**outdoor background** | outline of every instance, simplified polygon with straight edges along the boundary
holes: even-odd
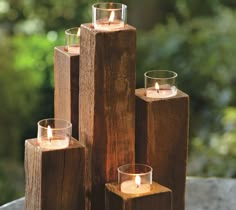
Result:
[[[236,0],[229,0],[126,0],[118,2],[128,4],[128,23],[137,28],[137,87],[143,87],[143,73],[152,69],[169,69],[178,73],[178,88],[190,95],[191,102],[190,135],[188,175],[199,176],[236,177],[236,40]],[[0,0],[0,130],[0,205],[24,195],[24,172],[23,163],[25,139],[37,137],[37,122],[44,118],[53,117],[53,60],[54,46],[64,45],[64,30],[91,21],[91,5],[97,1],[83,0]]]

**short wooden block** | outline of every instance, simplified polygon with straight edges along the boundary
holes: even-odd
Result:
[[[49,150],[40,148],[37,143],[37,139],[30,139],[25,141],[25,175],[26,179],[25,200],[25,210],[55,210],[59,209],[68,210],[84,210],[85,202],[84,180],[85,172],[85,148],[76,140],[72,139],[73,144],[71,144],[68,148],[57,150]]]
[[[189,96],[181,91],[179,89],[176,96],[168,99],[154,99],[145,97],[145,89],[137,89],[136,92],[136,162],[145,163],[153,167],[153,179],[159,183],[172,189],[173,193],[173,210],[184,210],[185,206],[185,191],[186,173],[189,127]]]
[[[104,200],[105,196],[104,191],[105,183],[117,180],[117,168],[121,165],[134,162],[135,151],[135,142],[134,138],[135,132],[135,84],[136,54],[136,29],[127,25],[122,29],[117,31],[100,31],[94,30],[90,24],[83,24],[81,27],[81,33],[80,78],[79,97],[80,103],[79,114],[80,130],[79,128],[80,140],[86,145],[87,151],[87,163],[86,161],[87,171],[86,180],[87,198],[86,209],[99,210],[104,210],[105,204]]]
[[[150,192],[139,195],[131,194],[125,194],[121,192],[118,188],[117,184],[106,184],[106,191],[105,189],[106,196],[105,203],[106,201],[106,206],[105,210],[171,210],[172,208],[172,194],[171,190],[154,182],[153,183]]]
[[[80,54],[71,54],[64,50],[64,46],[58,46],[60,47],[55,47],[54,52],[54,92],[54,114],[55,118],[65,119],[72,123],[72,136],[77,139],[79,138],[78,134],[79,120],[78,122],[79,114],[79,62]]]

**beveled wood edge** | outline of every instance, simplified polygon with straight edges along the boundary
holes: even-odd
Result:
[[[37,148],[37,149],[43,151],[41,152],[51,151],[66,150],[76,148],[85,148],[85,146],[79,141],[72,137],[71,138],[70,143],[68,147],[60,149],[51,149],[41,148],[38,143],[37,138],[27,139],[25,141],[25,147],[27,143],[28,144],[29,144]]]
[[[110,183],[106,183],[105,186],[107,190],[121,197],[122,197],[123,200],[126,200],[134,198],[142,197],[152,195],[164,193],[172,193],[172,190],[162,185],[158,184],[158,183],[153,181],[151,185],[151,191],[146,193],[136,194],[130,194],[122,193],[119,189],[118,183],[114,182]]]
[[[69,52],[65,50],[66,46],[55,46],[54,49],[54,51],[58,51],[62,53],[63,54],[64,54],[69,57],[79,57],[80,55],[80,53],[69,53]]]
[[[93,23],[84,23],[83,25],[82,23],[80,27],[82,28],[86,28],[88,30],[93,32],[94,33],[112,33],[120,31],[132,30],[136,31],[136,28],[128,24],[125,24],[123,28],[121,28],[114,30],[108,31],[98,30],[94,29]]]
[[[140,89],[135,89],[135,96],[147,102],[159,101],[170,100],[180,98],[189,98],[189,95],[182,91],[178,89],[177,90],[177,94],[175,96],[167,98],[150,98],[145,96],[145,88],[138,88]]]

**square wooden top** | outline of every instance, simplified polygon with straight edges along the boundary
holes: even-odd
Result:
[[[61,149],[50,149],[42,148],[40,147],[38,142],[37,139],[38,138],[34,138],[32,139],[28,139],[25,141],[25,145],[27,143],[33,146],[34,147],[36,147],[43,152],[46,151],[62,150],[66,150],[76,148],[83,148],[84,146],[77,140],[73,138],[71,138],[71,141],[68,147]]]
[[[141,197],[146,196],[158,194],[163,193],[171,193],[172,191],[170,189],[155,182],[152,182],[151,189],[150,191],[145,193],[139,194],[127,194],[120,191],[117,183],[109,183],[105,184],[106,187],[109,191],[114,193],[120,197],[122,197],[123,200],[127,200],[129,199]]]
[[[136,89],[135,91],[135,95],[143,100],[147,102],[159,101],[164,100],[170,100],[180,98],[187,98],[185,97],[189,98],[189,96],[185,93],[182,91],[178,89],[177,92],[177,94],[175,96],[167,98],[154,98],[146,97],[145,93],[145,89],[143,88],[139,88],[141,89]]]

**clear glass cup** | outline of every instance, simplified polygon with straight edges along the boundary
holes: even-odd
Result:
[[[167,70],[151,70],[153,71],[149,71],[144,74],[145,86],[146,97],[153,98],[167,98],[175,96],[177,93],[176,80],[177,82],[177,73]]]
[[[105,2],[107,3],[97,3],[92,5],[92,20],[94,28],[94,29],[98,30],[109,31],[115,30],[123,28],[126,23],[127,19],[127,6],[123,4],[119,3]]]
[[[79,27],[75,27],[73,28],[72,28],[65,30],[65,43],[66,45],[65,50],[69,52],[70,53],[75,54],[79,54],[80,52],[80,29]]]
[[[122,193],[131,194],[140,194],[149,192],[151,190],[152,178],[152,169],[150,166],[143,164],[128,164],[118,167],[118,184]]]
[[[41,120],[36,124],[38,124],[38,128],[37,139],[40,147],[48,149],[60,149],[68,147],[70,142],[72,131],[72,124],[68,121],[62,119],[48,118],[50,119],[45,119]]]

